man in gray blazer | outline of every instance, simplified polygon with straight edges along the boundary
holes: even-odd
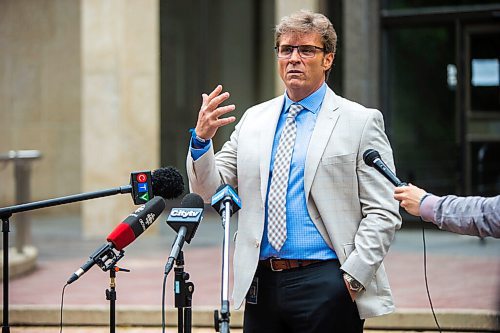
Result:
[[[238,219],[238,232],[235,240],[233,301],[237,309],[245,302],[244,332],[363,332],[364,318],[387,314],[394,310],[393,300],[384,267],[382,263],[401,221],[391,184],[363,162],[363,152],[370,148],[377,150],[390,167],[394,167],[391,147],[385,134],[382,114],[377,110],[367,108],[336,95],[325,83],[333,63],[337,36],[330,21],[324,15],[301,11],[283,19],[276,27],[275,38],[279,72],[286,87],[285,94],[247,110],[220,151],[215,155],[211,141],[218,128],[235,121],[235,116],[221,117],[235,109],[234,105],[220,106],[230,95],[219,86],[209,95],[205,94],[187,156],[187,169],[191,191],[200,194],[207,203],[221,184],[229,184],[238,189],[242,204]]]

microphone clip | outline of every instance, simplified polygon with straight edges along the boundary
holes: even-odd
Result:
[[[96,250],[90,257],[90,259],[104,271],[107,271],[114,267],[119,260],[124,256],[124,250],[116,251],[110,241],[109,243],[105,244]]]

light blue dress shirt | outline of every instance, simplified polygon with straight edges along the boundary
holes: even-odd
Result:
[[[325,82],[318,90],[297,103],[305,108],[296,116],[297,132],[295,144],[291,162],[286,204],[287,232],[287,238],[279,253],[269,244],[267,236],[267,197],[266,204],[265,226],[261,244],[260,255],[261,260],[270,257],[275,257],[291,259],[320,259],[325,260],[337,258],[335,252],[327,245],[308,214],[305,195],[304,180],[305,161],[310,140],[327,88]],[[292,103],[285,92],[285,100],[277,126],[273,144],[270,166],[270,174],[268,186],[268,193],[272,174],[274,160],[281,133],[284,126],[288,109]],[[201,148],[195,149],[191,140],[190,147],[191,155],[195,161],[210,149],[211,140]]]
[[[319,112],[326,92],[326,82],[317,91],[297,103],[305,108],[296,116],[297,132],[291,163],[286,202],[287,238],[279,253],[269,243],[267,235],[267,197],[266,205],[265,227],[260,252],[260,260],[270,257],[275,257],[291,259],[333,259],[337,258],[336,254],[326,243],[312,221],[307,209],[304,184],[305,161],[309,144],[316,121]],[[272,177],[274,161],[281,133],[284,126],[289,107],[293,104],[285,92],[285,102],[277,126],[274,140],[270,165],[270,174],[268,186],[268,193]]]

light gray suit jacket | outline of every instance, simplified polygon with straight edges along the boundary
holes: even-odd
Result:
[[[383,160],[394,170],[392,151],[385,132],[382,114],[377,110],[369,109],[336,95],[328,87],[309,145],[305,165],[304,185],[308,211],[310,216],[328,245],[335,250],[344,271],[350,274],[364,285],[365,289],[356,300],[361,319],[393,312],[394,308],[391,292],[382,262],[394,237],[395,231],[402,225],[397,202],[393,198],[393,186],[374,169],[365,164],[362,157],[364,150],[371,148],[378,150]],[[265,203],[273,141],[278,120],[285,98],[281,96],[248,109],[241,118],[230,138],[215,156],[213,148],[195,161],[188,152],[187,169],[191,191],[199,194],[208,202],[222,182],[237,187],[242,203],[238,218],[238,233],[235,241],[233,298],[236,309],[241,306],[251,283],[259,260],[260,244],[264,230]]]

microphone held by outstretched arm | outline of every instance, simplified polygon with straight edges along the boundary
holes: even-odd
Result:
[[[96,264],[106,271],[123,256],[123,249],[131,243],[138,237],[155,221],[165,208],[166,204],[162,197],[156,196],[154,198],[138,208],[132,213],[111,232],[107,238],[107,243],[98,248],[90,257],[88,261],[84,264],[68,279],[67,284],[71,284]],[[113,250],[121,251],[117,254]]]
[[[369,166],[374,168],[386,178],[395,186],[398,187],[407,185],[406,183],[401,181],[390,169],[383,161],[380,156],[379,152],[373,149],[367,149],[363,154],[363,159],[365,163]]]

